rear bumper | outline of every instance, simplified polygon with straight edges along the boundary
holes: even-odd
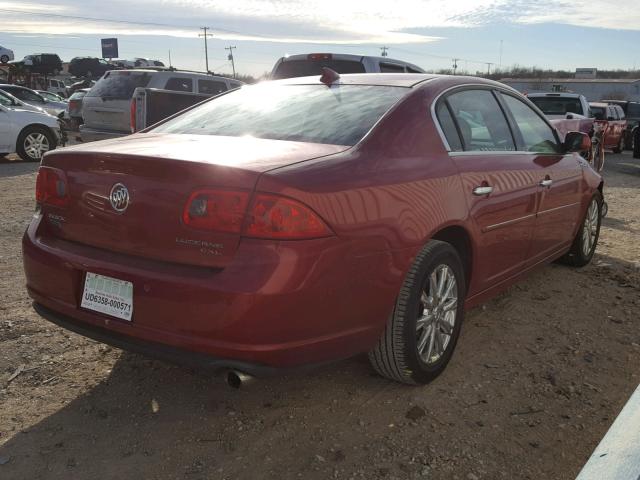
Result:
[[[87,126],[81,124],[80,129],[80,137],[83,142],[89,142],[109,139],[122,137],[131,134],[128,132],[123,132],[108,130],[103,130],[85,127]]]
[[[176,364],[196,368],[213,369],[234,369],[258,377],[264,377],[286,372],[288,370],[234,360],[218,358],[208,355],[177,348],[162,344],[144,341],[84,322],[60,314],[34,301],[33,308],[40,316],[53,323],[68,330],[100,342],[128,351],[159,359]]]
[[[301,367],[346,358],[370,349],[379,337],[392,309],[402,278],[390,252],[363,254],[361,245],[332,238],[301,242],[282,242],[274,245],[259,241],[243,240],[235,255],[233,264],[223,270],[166,263],[112,252],[55,238],[45,233],[49,226],[38,213],[23,237],[23,257],[28,292],[44,317],[77,331],[77,325],[86,326],[88,337],[97,338],[90,332],[98,332],[105,343],[121,342],[122,348],[141,350],[135,346],[148,344],[214,358],[204,361],[213,367],[229,367],[261,375],[260,369]],[[86,271],[131,281],[134,286],[133,318],[130,323],[79,307]],[[164,349],[144,347],[143,351],[159,351]]]

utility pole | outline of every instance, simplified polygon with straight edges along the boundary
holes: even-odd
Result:
[[[197,35],[200,37],[204,37],[205,52],[206,72],[209,73],[208,60],[208,55],[207,38],[214,36],[211,34],[207,33],[207,30],[209,30],[209,27],[200,27],[200,29],[204,31],[204,32],[205,33]]]
[[[382,57],[386,57],[388,56],[387,52],[388,48],[387,46],[382,46],[384,47],[380,47],[380,48],[382,52]]]
[[[488,68],[487,73],[488,77],[490,74],[490,69],[493,64],[494,66],[494,63],[490,62],[486,62]]]
[[[500,40],[500,57],[499,66],[500,70],[502,70],[502,66],[503,50],[503,40]]]
[[[457,58],[454,58],[452,59],[453,63],[452,67],[453,69],[453,75],[456,75],[456,73],[458,66],[457,62],[461,59]]]
[[[236,77],[235,66],[234,62],[233,49],[237,49],[236,48],[235,46],[228,46],[230,47],[225,47],[225,50],[229,50],[228,59],[229,60],[230,60],[232,64],[233,76],[234,80]]]

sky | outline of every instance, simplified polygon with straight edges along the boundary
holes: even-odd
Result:
[[[0,0],[0,45],[14,50],[16,57],[38,52],[57,53],[65,62],[76,56],[101,56],[100,38],[118,37],[120,58],[143,57],[157,59],[180,68],[205,71],[204,39],[198,36],[203,26],[209,27],[212,37],[208,39],[209,69],[218,73],[231,73],[231,67],[225,47],[233,46],[237,72],[257,76],[270,71],[277,59],[288,54],[323,52],[380,55],[382,45],[388,47],[388,57],[405,60],[429,70],[451,67],[453,58],[458,58],[458,68],[471,73],[515,65],[570,69],[585,67],[631,69],[640,65],[640,0],[401,0],[395,1],[361,0]]]

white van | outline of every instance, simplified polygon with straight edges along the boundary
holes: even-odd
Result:
[[[319,53],[286,56],[281,58],[276,63],[271,74],[271,79],[280,79],[318,75],[322,75],[322,67],[326,67],[343,74],[356,73],[426,73],[422,68],[404,61],[385,57],[366,56],[349,54]]]

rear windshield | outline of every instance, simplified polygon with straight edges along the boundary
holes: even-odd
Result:
[[[259,138],[352,146],[356,144],[384,114],[387,110],[410,90],[403,87],[340,85],[329,87],[322,85],[277,85],[265,84],[241,88],[213,99],[155,128],[153,132],[232,136],[247,136]]]
[[[135,88],[140,87],[145,87],[149,82],[151,77],[149,73],[145,72],[117,71],[109,71],[95,84],[87,94],[87,97],[98,97],[116,99],[124,99],[128,100],[132,98]]]
[[[602,107],[595,106],[591,106],[590,108],[592,112],[592,113],[596,120],[606,120],[606,108]]]
[[[327,59],[323,60],[294,60],[281,62],[272,75],[272,79],[280,79],[298,77],[321,75],[323,72],[321,67],[327,67],[339,73],[345,74],[352,73],[365,73],[364,65],[358,61],[340,60]]]
[[[580,115],[585,115],[579,98],[546,97],[528,97],[545,115],[564,115],[568,113],[572,113]]]

